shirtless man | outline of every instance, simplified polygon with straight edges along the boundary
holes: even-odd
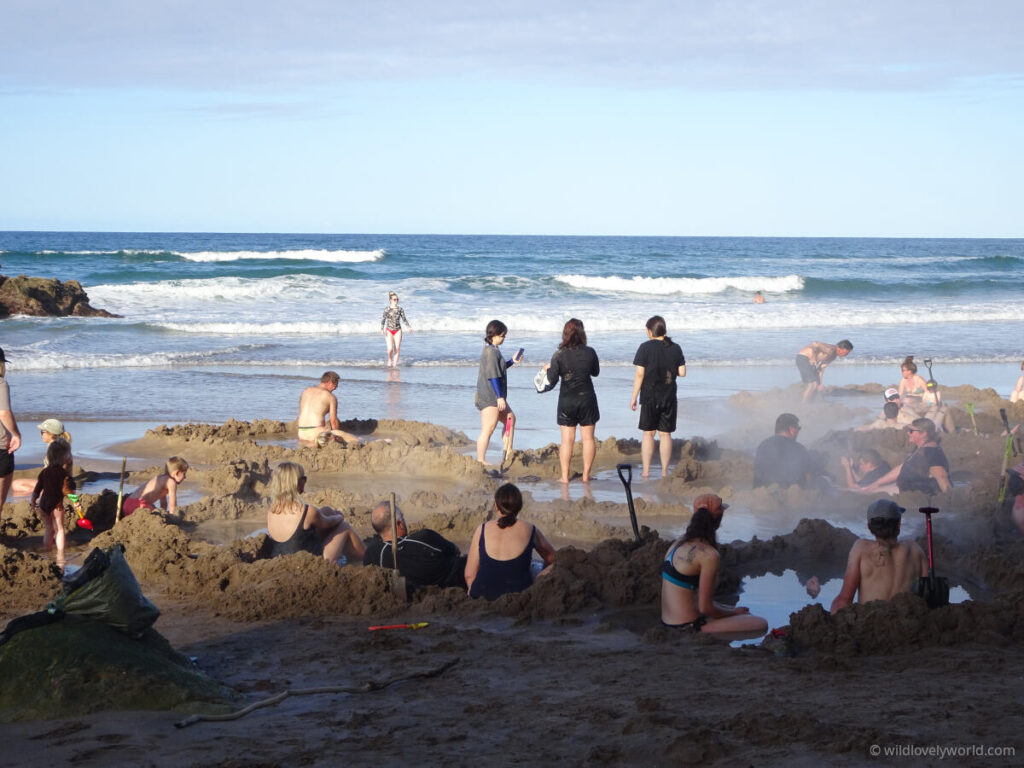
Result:
[[[808,402],[822,391],[822,386],[821,382],[824,369],[837,358],[846,357],[853,349],[852,342],[844,339],[834,345],[816,341],[804,347],[796,356],[796,364],[801,376],[802,382],[806,385],[802,400]]]
[[[347,444],[353,442],[361,444],[361,439],[340,429],[337,417],[337,399],[334,393],[339,383],[339,375],[332,371],[327,371],[322,376],[319,384],[305,389],[300,397],[298,421],[298,441],[309,444],[316,444],[320,435],[325,433],[339,439]],[[329,418],[330,427],[325,424],[325,418]]]
[[[898,541],[901,517],[905,510],[890,500],[876,500],[867,509],[868,528],[876,539],[857,539],[850,552],[842,588],[830,607],[833,614],[852,603],[856,595],[859,602],[890,599],[897,594],[912,591],[919,576],[927,576],[928,570],[927,558],[919,545],[912,541]]]

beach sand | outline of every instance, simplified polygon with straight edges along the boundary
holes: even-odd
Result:
[[[111,450],[132,456],[128,488],[146,479],[172,453],[192,463],[182,521],[139,513],[111,527],[115,495],[109,476],[86,487],[86,507],[101,533],[72,532],[78,562],[88,548],[121,542],[145,593],[163,612],[154,628],[206,674],[238,693],[232,706],[248,704],[286,690],[322,686],[351,686],[444,668],[435,675],[365,692],[296,696],[237,720],[173,727],[204,703],[185,701],[173,711],[118,710],[115,699],[52,699],[52,710],[22,720],[16,703],[3,698],[4,765],[98,765],[581,764],[647,765],[718,764],[862,765],[876,758],[870,749],[1024,749],[1020,728],[1022,642],[1024,635],[1024,541],[995,501],[1005,442],[997,412],[1009,403],[969,387],[944,390],[946,400],[975,402],[979,436],[963,409],[953,409],[960,431],[943,439],[957,486],[935,499],[905,493],[898,501],[912,511],[930,502],[943,510],[935,521],[937,570],[975,598],[930,612],[916,596],[852,607],[836,616],[796,595],[786,641],[751,640],[745,645],[667,631],[658,621],[659,567],[672,535],[686,525],[692,500],[703,492],[718,492],[732,505],[723,522],[722,598],[734,601],[745,580],[791,569],[801,578],[839,579],[855,532],[864,534],[865,496],[835,491],[751,489],[751,446],[766,437],[742,416],[793,407],[799,387],[730,397],[736,428],[719,440],[679,440],[670,478],[634,484],[643,542],[634,542],[615,464],[640,461],[637,440],[608,438],[600,444],[592,499],[573,483],[564,499],[558,488],[557,448],[552,445],[521,451],[506,477],[526,491],[525,519],[538,525],[558,549],[555,568],[526,592],[489,603],[469,600],[461,590],[423,589],[406,604],[391,594],[386,571],[358,566],[339,567],[304,554],[269,560],[260,557],[265,523],[268,470],[282,460],[299,461],[311,476],[306,500],[339,508],[361,535],[369,535],[369,509],[394,489],[411,527],[429,526],[465,548],[499,482],[470,457],[467,435],[430,423],[383,419],[345,423],[347,430],[392,440],[354,448],[295,448],[293,426],[276,420],[158,428]],[[23,500],[6,507],[0,561],[4,621],[42,608],[59,590],[58,576],[39,550],[40,529]],[[840,457],[870,445],[895,464],[910,451],[903,431],[817,431],[801,438],[838,478]],[[838,391],[833,399],[801,414],[804,422],[846,423],[851,416]],[[38,663],[39,638],[28,644],[0,646],[0,665]],[[1019,758],[960,753],[954,765],[1013,765]],[[905,752],[877,760],[935,766],[940,757]],[[428,621],[426,629],[369,632],[368,625]],[[1012,423],[1024,420],[1024,404],[1010,409]],[[921,524],[908,513],[908,533],[919,536]]]

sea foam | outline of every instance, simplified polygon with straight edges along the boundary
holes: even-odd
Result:
[[[555,275],[555,280],[583,290],[619,293],[634,293],[650,295],[693,294],[715,294],[731,289],[753,293],[757,291],[776,293],[783,293],[803,290],[804,279],[797,275],[778,277],[754,276],[691,278],[655,277],[634,276],[629,278],[615,276],[590,276],[575,274]]]
[[[279,259],[286,260],[318,261],[332,263],[359,263],[380,261],[387,253],[382,248],[370,251],[307,249],[304,250],[268,251],[192,252],[175,254],[189,261],[198,262],[228,262],[242,260],[275,260]]]

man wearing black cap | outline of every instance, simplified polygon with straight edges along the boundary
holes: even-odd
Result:
[[[21,438],[17,423],[10,406],[10,397],[9,386],[5,379],[6,356],[0,347],[0,520],[2,520],[2,514],[13,479],[14,463],[13,453],[21,446]]]
[[[927,559],[921,547],[914,541],[898,541],[901,519],[904,509],[889,499],[881,499],[872,503],[867,510],[868,529],[876,539],[857,539],[850,552],[842,588],[830,607],[830,612],[834,613],[851,604],[856,596],[859,602],[890,599],[897,594],[912,591],[918,577],[928,575]]]

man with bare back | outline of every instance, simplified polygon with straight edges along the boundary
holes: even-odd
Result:
[[[888,600],[897,594],[914,590],[918,577],[928,575],[927,559],[921,547],[914,541],[899,541],[901,517],[905,510],[891,500],[883,499],[871,504],[867,511],[868,527],[875,539],[858,539],[851,549],[841,591],[831,605],[830,612],[834,613],[852,603],[855,597],[862,603],[874,600]]]
[[[339,383],[339,375],[333,371],[328,371],[323,374],[318,385],[307,387],[301,395],[297,422],[299,442],[314,444],[319,442],[318,438],[323,434],[329,439],[333,436],[347,444],[351,442],[362,444],[361,439],[340,429],[337,414],[337,399],[334,393]],[[329,419],[329,426],[325,423],[325,419]]]
[[[811,343],[800,350],[796,357],[796,364],[800,373],[802,382],[806,385],[802,400],[806,403],[822,391],[821,381],[824,369],[838,357],[846,357],[853,349],[852,343],[845,339],[833,345],[817,341]]]

